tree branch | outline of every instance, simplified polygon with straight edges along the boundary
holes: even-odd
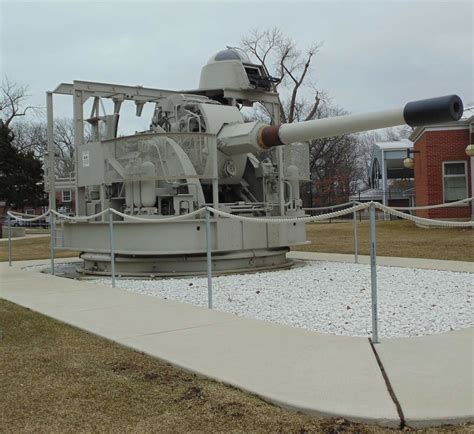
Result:
[[[317,92],[316,90],[315,101],[311,109],[307,115],[304,121],[313,119],[318,109],[320,102],[320,98],[318,90]]]

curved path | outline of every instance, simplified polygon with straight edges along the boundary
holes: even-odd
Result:
[[[103,286],[22,270],[25,265],[45,263],[49,261],[16,262],[11,269],[6,262],[0,264],[0,297],[85,330],[161,359],[192,372],[230,384],[280,405],[314,415],[344,417],[353,421],[371,422],[394,427],[406,425],[414,427],[473,421],[473,328],[425,337],[383,340],[372,347],[367,339],[322,334],[237,316]]]

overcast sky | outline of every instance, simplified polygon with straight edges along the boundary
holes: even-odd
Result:
[[[474,10],[472,1],[392,1],[270,2],[258,1],[131,2],[42,1],[28,2],[3,0],[1,4],[1,48],[0,69],[2,76],[29,86],[32,103],[44,106],[45,91],[54,89],[60,82],[70,82],[75,79],[175,89],[197,88],[201,68],[212,54],[228,45],[239,45],[242,36],[248,34],[252,29],[278,27],[303,48],[314,42],[324,42],[315,62],[314,73],[318,86],[329,94],[335,103],[353,113],[397,106],[410,100],[453,93],[459,94],[466,104],[474,102],[473,32]],[[68,115],[65,106],[60,103],[56,105],[59,115]]]

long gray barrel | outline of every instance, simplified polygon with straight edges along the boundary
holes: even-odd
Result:
[[[450,121],[456,121],[461,118],[463,111],[463,104],[458,95],[450,95],[440,97],[410,102],[401,108],[361,114],[354,114],[307,121],[291,124],[286,124],[265,127],[260,130],[258,140],[261,147],[267,149],[274,146],[285,145],[297,142],[303,142],[325,137],[329,137],[383,128],[398,126],[407,124],[413,127],[430,125]]]

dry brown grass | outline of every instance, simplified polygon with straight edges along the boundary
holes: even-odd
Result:
[[[49,235],[44,237],[13,239],[12,244],[12,257],[13,261],[24,260],[46,259],[50,257],[50,239]],[[3,240],[0,244],[0,262],[8,260],[8,242]],[[70,257],[77,257],[79,252],[56,250],[55,253],[55,257],[61,258]]]
[[[427,229],[421,228],[408,221],[377,221],[377,254],[381,256],[390,256],[469,261],[474,261],[474,230],[467,228],[433,228]],[[313,243],[309,245],[299,246],[293,250],[335,253],[346,253],[350,254],[354,252],[353,235],[353,229],[352,222],[335,222],[319,224],[307,224],[308,239]],[[366,220],[358,224],[359,254],[369,254],[369,224]]]
[[[197,431],[272,432],[369,433],[394,431],[374,426],[350,423],[342,419],[316,419],[271,405],[256,397],[219,383],[196,377],[153,358],[115,344],[8,302],[0,300],[0,328],[4,335],[0,342],[0,409],[0,432],[7,432],[182,432]],[[429,430],[424,432],[447,432],[468,433],[468,426]]]

